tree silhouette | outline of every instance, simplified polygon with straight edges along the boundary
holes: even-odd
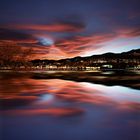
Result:
[[[32,57],[33,51],[31,48],[23,48],[19,46],[13,45],[3,45],[5,46],[0,46],[0,66],[2,67],[6,66],[14,68],[15,67],[22,65],[26,65],[29,59]]]

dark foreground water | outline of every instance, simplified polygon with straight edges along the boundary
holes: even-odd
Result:
[[[22,74],[9,74],[11,75],[4,74],[0,74],[0,101],[1,105],[0,112],[0,139],[5,140],[140,140],[140,90],[132,89],[128,87],[120,86],[107,86],[99,84],[94,84],[86,82],[77,82],[65,80],[57,79],[32,79],[30,75]]]

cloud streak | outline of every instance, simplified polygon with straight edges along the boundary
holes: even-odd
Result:
[[[86,54],[88,54],[88,52],[95,52],[101,49],[105,49],[109,46],[105,46],[104,44],[118,38],[132,39],[136,37],[140,37],[140,29],[139,27],[123,28],[117,28],[112,32],[97,33],[87,34],[85,33],[86,29],[84,24],[79,22],[74,22],[62,21],[57,24],[55,23],[47,25],[42,25],[38,24],[34,25],[8,25],[6,29],[6,27],[0,28],[0,46],[4,46],[5,45],[10,44],[22,47],[30,47],[34,49],[34,55],[39,58],[57,59],[74,57],[77,56],[82,56]],[[50,45],[45,45],[41,43],[39,39],[41,37],[46,38],[47,41],[49,37],[52,41],[53,40],[54,44]],[[57,36],[55,35],[59,33],[60,34],[56,37]],[[46,33],[44,32],[47,31]],[[49,33],[52,32],[51,34]]]
[[[84,30],[85,26],[82,24],[75,23],[69,22],[59,22],[61,23],[46,24],[47,25],[43,24],[38,24],[40,25],[35,24],[31,24],[25,25],[27,24],[21,25],[8,25],[8,28],[14,28],[16,30],[28,30],[37,31],[41,31],[56,32],[79,32],[83,30]]]

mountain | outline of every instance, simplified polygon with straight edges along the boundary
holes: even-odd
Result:
[[[94,55],[86,57],[76,56],[78,57],[64,59],[56,60],[32,60],[33,63],[37,63],[37,64],[41,63],[50,64],[57,64],[55,63],[59,64],[59,63],[64,65],[65,64],[73,63],[84,62],[88,62],[93,61],[91,62],[95,61],[96,63],[97,59],[99,62],[99,60],[103,60],[107,61],[116,60],[116,63],[118,59],[130,59],[128,60],[133,59],[133,60],[135,59],[140,62],[140,49],[135,49],[137,50],[132,50],[127,52],[117,53],[110,53],[112,52],[102,54],[100,55]]]

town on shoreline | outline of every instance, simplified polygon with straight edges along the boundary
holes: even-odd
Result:
[[[130,71],[132,70],[139,71],[140,69],[140,49],[136,49],[138,50],[132,50],[128,52],[118,53],[119,54],[113,53],[107,53],[100,55],[95,55],[87,57],[82,57],[78,56],[78,57],[64,59],[58,60],[42,60],[38,59],[34,60],[19,61],[9,60],[8,62],[3,60],[0,61],[0,70],[15,70],[19,71],[24,70],[32,71],[36,70],[55,71],[93,71],[112,70],[126,70]]]

